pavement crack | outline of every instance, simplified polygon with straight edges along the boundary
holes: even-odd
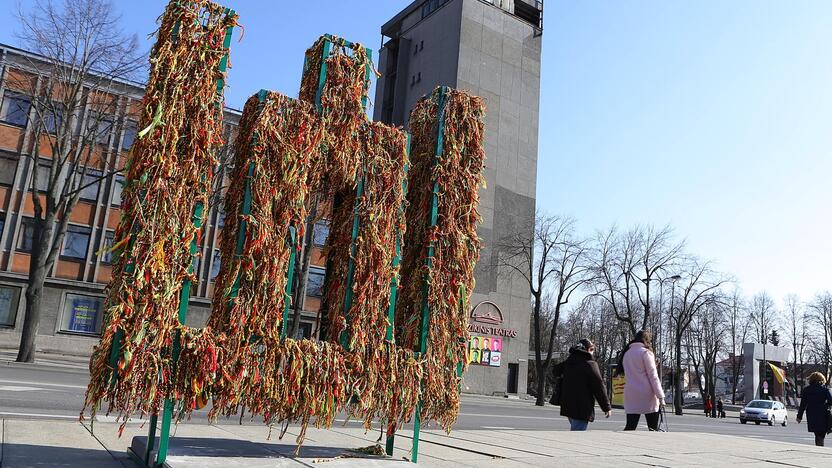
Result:
[[[91,435],[112,458],[124,467],[126,468],[129,466],[124,464],[124,460],[118,457],[116,457],[114,453],[104,444],[102,440],[95,435],[91,429],[91,427],[89,427],[82,421],[77,422]],[[130,467],[134,466],[131,461]],[[0,468],[2,468],[2,465],[0,465]]]

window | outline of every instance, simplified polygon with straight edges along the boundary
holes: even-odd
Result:
[[[50,166],[39,165],[36,170],[37,170],[36,191],[44,192],[48,190],[49,186],[50,170]]]
[[[68,225],[64,238],[61,252],[61,256],[65,258],[76,259],[82,260],[86,258],[87,251],[89,244],[91,231],[88,227],[73,225]]]
[[[0,236],[1,238],[5,227],[5,215],[4,213],[0,213]]]
[[[449,1],[450,0],[428,0],[423,4],[421,12],[421,17],[424,18],[432,13]]]
[[[220,203],[218,206],[217,211],[217,227],[221,229],[222,228],[223,228],[225,223],[226,217],[226,213],[224,209],[224,203]]]
[[[101,263],[108,265],[112,263],[113,258],[112,252],[109,250],[112,248],[114,241],[114,231],[106,231],[104,237],[104,241],[101,252]]]
[[[56,134],[60,128],[62,124],[63,118],[63,111],[62,104],[54,103],[54,109],[44,109],[45,115],[43,116],[44,120],[44,127],[49,133]]]
[[[124,177],[120,175],[116,175],[114,179],[113,188],[113,195],[112,199],[111,204],[116,206],[120,206],[122,201],[122,196],[123,186],[125,181]]]
[[[112,117],[106,116],[99,112],[95,111],[91,111],[87,114],[86,131],[86,137],[100,144],[106,145],[109,141],[113,127],[113,121]]]
[[[12,185],[14,178],[17,164],[17,160],[12,158],[0,157],[0,185],[4,185],[8,186]]]
[[[102,175],[100,171],[98,171],[87,169],[86,174],[83,175],[80,182],[77,186],[80,191],[79,198],[88,201],[96,201],[97,199]]]
[[[67,293],[64,300],[63,311],[61,319],[61,331],[86,334],[99,334],[101,329],[102,320],[103,298],[99,297]]]
[[[31,102],[28,97],[22,95],[6,92],[3,98],[2,104],[0,104],[0,121],[13,125],[24,127],[27,123]]]
[[[319,221],[315,223],[313,230],[313,245],[317,247],[323,247],[326,243],[329,233],[329,225],[327,221]]]
[[[125,122],[124,133],[122,143],[122,148],[125,150],[129,150],[132,146],[134,142],[137,132],[137,122],[129,120]]]
[[[302,339],[307,339],[311,338],[312,332],[312,328],[313,324],[308,322],[300,322],[297,331],[295,338],[299,340]]]
[[[17,250],[25,252],[31,252],[33,244],[34,226],[34,219],[30,218],[23,218],[20,226],[17,245]]]
[[[308,276],[307,289],[307,295],[313,297],[321,297],[325,276],[325,269],[314,267],[310,267]]]
[[[14,326],[18,307],[21,288],[3,285],[0,285],[0,326]]]
[[[210,280],[214,280],[218,275],[220,271],[221,263],[221,254],[219,249],[215,249],[213,253],[213,257],[212,262],[211,269],[209,277]]]

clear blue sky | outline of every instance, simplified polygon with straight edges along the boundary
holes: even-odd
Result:
[[[641,223],[672,224],[691,252],[718,261],[718,267],[735,275],[746,293],[768,290],[777,300],[790,291],[809,299],[818,290],[832,288],[828,266],[832,265],[831,230],[832,191],[828,183],[832,168],[832,2],[823,0],[786,2],[771,0],[622,1],[546,0],[538,181],[538,206],[549,212],[573,215],[585,233],[617,223],[620,227]],[[408,3],[404,0],[331,0],[302,2],[239,0],[232,2],[246,30],[242,42],[234,41],[227,104],[240,108],[246,97],[264,87],[296,96],[304,51],[321,33],[330,32],[378,49],[380,25]],[[143,40],[154,30],[165,0],[117,1],[116,6],[123,13],[125,29],[137,32]],[[0,41],[14,44],[15,19],[0,14]]]

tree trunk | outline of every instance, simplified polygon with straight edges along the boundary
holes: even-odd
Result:
[[[30,363],[34,362],[36,347],[35,343],[40,316],[42,294],[47,273],[50,266],[46,264],[49,248],[49,244],[52,234],[52,218],[45,222],[36,218],[32,242],[32,250],[30,260],[30,270],[27,281],[25,314],[18,355],[16,361]]]
[[[545,406],[545,391],[546,371],[545,367],[542,362],[538,361],[536,364],[536,385],[537,395],[535,403],[538,406]]]
[[[736,355],[731,357],[732,361],[732,404],[736,404],[736,397],[739,373],[738,368],[739,364]]]
[[[313,247],[312,243],[314,239],[314,227],[317,214],[317,200],[313,200],[312,206],[306,222],[303,243],[302,257],[298,260],[296,268],[296,287],[294,294],[292,324],[290,332],[288,336],[292,338],[296,338],[301,318],[302,310],[304,309],[308,277]]]
[[[675,360],[675,368],[674,385],[675,389],[674,398],[674,411],[676,415],[683,415],[682,406],[682,386],[683,378],[682,374],[681,345],[681,335],[677,333],[675,337],[675,349],[676,353]]]

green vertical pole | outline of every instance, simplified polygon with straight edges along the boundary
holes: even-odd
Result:
[[[397,293],[399,281],[399,276],[395,274],[391,281],[391,292],[389,301],[388,316],[388,325],[386,333],[386,339],[388,343],[394,343],[394,332],[395,310],[397,299]],[[388,426],[387,430],[386,447],[386,453],[389,457],[393,455],[395,438],[396,426],[395,422],[391,422]],[[394,268],[399,266],[401,259],[401,246],[402,240],[401,232],[397,232],[395,248],[395,255],[393,261]],[[407,190],[407,179],[408,165],[406,164],[404,168],[404,173],[405,177],[402,183],[403,192],[406,196]],[[409,157],[410,152],[411,136],[408,132],[407,139],[406,153]],[[400,207],[400,212],[404,211],[406,201],[404,201]]]
[[[427,349],[430,308],[428,301],[429,285],[427,275],[423,282],[423,294],[421,308],[421,317],[419,329],[419,337],[416,351],[419,356],[423,356]],[[437,129],[437,140],[434,165],[443,152],[444,138],[444,116],[446,87],[441,87],[438,94]],[[412,452],[412,462],[416,463],[418,459],[418,449],[421,424],[421,412],[424,401],[420,398],[416,410],[414,425]],[[439,188],[438,181],[433,181],[429,224],[430,228],[436,227],[438,219],[438,198]],[[435,245],[432,240],[428,246],[427,256],[425,261],[428,271],[432,268]]]
[[[280,337],[285,339],[286,335],[287,324],[292,295],[292,284],[294,276],[296,250],[296,229],[290,225],[289,230],[288,239],[290,251],[289,263],[287,273],[287,282],[285,287],[284,300],[284,308],[282,320]]]
[[[359,179],[356,190],[356,198],[354,203],[353,212],[354,213],[351,237],[350,252],[346,282],[346,287],[343,311],[345,318],[345,322],[349,321],[348,312],[352,305],[354,293],[353,290],[354,272],[355,268],[354,259],[357,250],[356,241],[358,234],[360,224],[360,220],[358,210],[360,199],[363,195],[364,185],[364,177]],[[341,333],[339,339],[341,344],[345,349],[349,349],[349,335],[346,327]]]
[[[154,466],[163,466],[167,457],[169,447],[170,429],[175,400],[166,399],[164,403],[160,437],[159,448]],[[192,282],[190,279],[186,279],[180,292],[179,322],[184,324],[186,320]],[[151,419],[151,425],[148,438],[146,455],[148,463],[152,450],[152,446],[155,442],[155,436],[157,415],[153,415]],[[176,365],[181,349],[181,342],[178,330],[174,332],[172,352],[173,369],[175,374]],[[205,206],[199,201],[195,207],[192,220],[197,231],[202,229],[202,220]],[[226,27],[223,48],[226,52],[230,47],[233,26]],[[219,63],[219,71],[223,73],[227,70],[228,55],[227,51]],[[198,248],[196,237],[191,241],[190,252],[192,258],[196,255]],[[217,94],[221,96],[224,86],[224,79],[220,78],[217,82]],[[223,14],[227,17],[235,14],[234,10],[226,8]],[[193,274],[193,260],[188,269],[189,274]],[[221,109],[222,104],[218,102],[217,106]],[[174,30],[179,32],[178,27]]]

